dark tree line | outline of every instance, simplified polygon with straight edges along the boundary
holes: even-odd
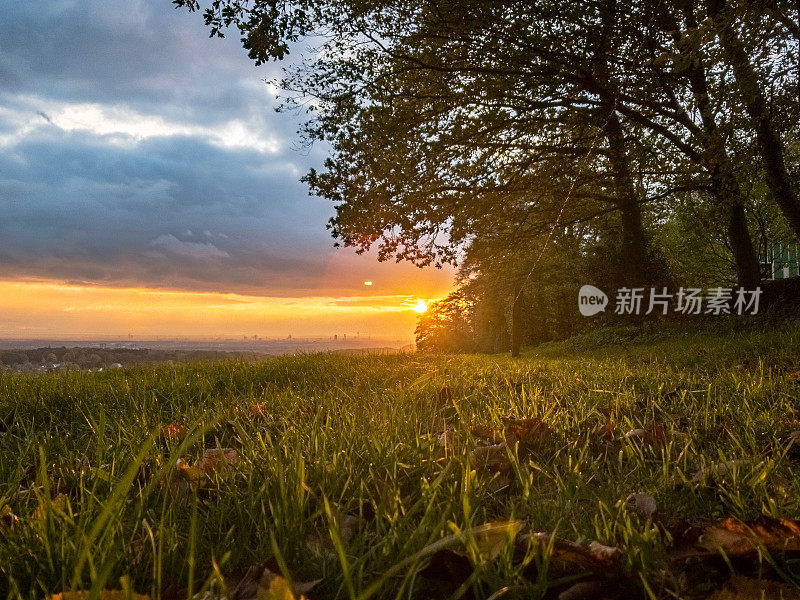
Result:
[[[422,266],[450,262],[460,265],[458,290],[422,319],[417,333],[422,346],[517,350],[523,342],[566,334],[575,327],[574,294],[581,283],[601,283],[607,288],[680,284],[756,286],[764,276],[763,263],[772,244],[800,239],[800,203],[797,184],[798,154],[800,4],[777,0],[704,0],[446,1],[297,0],[213,0],[204,11],[213,36],[237,27],[252,58],[258,63],[299,52],[305,57],[284,72],[285,107],[306,111],[305,140],[326,143],[330,150],[324,169],[305,176],[312,191],[335,202],[337,212],[330,225],[337,240],[362,252],[376,245],[382,259],[408,260]],[[197,0],[175,0],[181,7],[202,8]]]

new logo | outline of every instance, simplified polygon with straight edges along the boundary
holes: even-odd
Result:
[[[579,289],[578,300],[578,306],[580,313],[584,316],[592,316],[600,312],[604,311],[608,303],[608,297],[603,291],[592,285],[584,285]]]

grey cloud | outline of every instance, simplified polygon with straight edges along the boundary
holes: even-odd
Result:
[[[205,243],[182,241],[171,234],[159,236],[150,242],[150,245],[163,249],[170,253],[183,257],[199,260],[204,260],[218,258],[230,258],[230,254],[210,243]]]
[[[289,115],[275,114],[264,79],[277,73],[276,65],[255,69],[236,39],[210,40],[199,16],[173,10],[168,0],[0,0],[5,32],[0,38],[0,277],[43,277],[92,283],[282,294],[319,289],[333,248],[324,226],[333,209],[328,203],[308,196],[298,177],[320,159],[320,148],[307,156],[290,150],[298,124]],[[90,105],[110,114],[120,110],[178,125],[173,130],[137,138],[125,133],[102,133],[102,128],[66,128],[52,108]],[[277,147],[267,153],[229,143],[228,123],[241,123],[259,138],[277,140]],[[222,132],[216,137],[203,134],[204,128]]]

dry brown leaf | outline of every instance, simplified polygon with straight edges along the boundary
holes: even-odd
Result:
[[[506,439],[514,442],[518,442],[521,449],[532,452],[541,450],[552,445],[555,440],[555,434],[542,420],[535,418],[520,420],[505,419],[504,417],[503,422],[505,426]]]
[[[605,593],[607,586],[604,581],[594,580],[578,582],[574,584],[562,592],[558,596],[558,600],[601,600],[607,597]]]
[[[239,463],[239,459],[237,451],[232,448],[215,448],[204,451],[203,457],[196,465],[199,470],[204,474],[208,476],[214,473],[224,473],[228,472]]]
[[[522,521],[498,521],[487,523],[481,527],[481,531],[474,536],[475,544],[481,559],[485,561],[491,561],[498,557],[507,546],[512,543],[522,529],[523,525]]]
[[[150,596],[134,593],[128,594],[128,592],[121,590],[100,590],[97,596],[98,600],[149,600]],[[49,595],[47,600],[84,600],[88,599],[90,595],[89,591],[67,591]]]
[[[212,480],[215,474],[222,476],[226,475],[238,465],[239,461],[238,453],[233,448],[218,448],[206,450],[202,458],[193,466],[181,458],[176,461],[174,472],[166,482],[168,490],[176,497],[185,499],[191,489],[207,486]]]
[[[502,431],[495,428],[483,425],[470,425],[470,431],[474,436],[491,444],[497,444],[502,442],[503,436]]]
[[[501,464],[507,464],[508,460],[507,447],[505,442],[486,446],[478,446],[470,452],[470,461],[474,467],[489,468],[495,467]]]
[[[612,440],[616,432],[617,428],[616,424],[613,422],[609,422],[604,424],[598,429],[597,434],[601,438],[607,440]]]
[[[449,450],[454,452],[458,450],[458,439],[456,431],[453,429],[445,429],[438,437],[437,441],[438,445],[446,450]]]
[[[650,445],[658,444],[662,444],[666,442],[666,432],[663,426],[659,425],[655,425],[646,430],[644,438],[644,442]]]
[[[265,403],[256,403],[249,406],[247,411],[249,416],[252,418],[262,419],[267,418],[268,414]]]
[[[312,553],[323,557],[329,560],[333,560],[337,557],[329,530],[322,534],[316,533],[310,534],[306,539],[306,546]],[[357,533],[360,521],[358,517],[354,515],[343,513],[334,508],[333,517],[334,523],[338,530],[339,535],[344,543],[350,542]]]
[[[725,583],[723,587],[709,596],[707,600],[800,600],[800,592],[781,583],[773,581],[753,579],[738,575],[735,575]]]
[[[792,372],[785,375],[784,378],[786,381],[795,382],[800,382],[800,370],[797,370]]]
[[[631,496],[631,501],[635,512],[641,516],[649,519],[653,517],[657,510],[657,505],[655,499],[651,495],[644,493],[636,493]]]
[[[427,566],[418,572],[424,583],[426,597],[435,598],[445,598],[453,596],[458,589],[468,580],[474,570],[472,564],[467,556],[449,549],[440,549],[432,555]]]
[[[307,402],[296,407],[291,413],[287,421],[290,422],[298,421],[305,422],[313,422],[323,409],[318,404],[311,402]]]
[[[229,591],[228,600],[304,600],[306,594],[312,590],[321,580],[306,582],[294,581],[291,585],[288,580],[277,573],[279,568],[274,558],[264,563],[237,569],[224,576],[225,583]]]
[[[662,425],[655,425],[646,429],[642,428],[635,428],[625,433],[624,437],[630,439],[640,439],[644,444],[651,445],[659,443],[664,443],[666,440],[666,432]]]
[[[531,452],[540,450],[552,444],[555,439],[555,434],[543,421],[537,418],[521,419],[515,419],[503,418],[503,430],[483,425],[472,425],[469,430],[477,437],[491,444],[497,444],[504,441],[510,444],[519,444],[520,450]]]
[[[265,568],[257,587],[256,600],[305,600],[305,594],[311,591],[321,580],[309,582],[296,582],[292,586],[287,579]]]
[[[698,541],[697,546],[711,552],[723,552],[729,556],[743,556],[756,553],[759,547],[764,547],[773,552],[800,552],[800,521],[785,519],[776,519],[762,516],[751,522],[746,523],[730,517],[717,524],[710,526],[704,530]]]
[[[608,403],[608,404],[598,408],[598,411],[603,415],[610,418],[617,416],[619,412],[619,408],[617,404],[613,403]]]
[[[641,597],[641,585],[638,578],[632,577],[623,568],[621,550],[594,542],[587,547],[555,537],[548,533],[538,533],[530,536],[519,536],[519,541],[525,543],[523,548],[527,557],[529,550],[535,550],[547,560],[534,560],[529,563],[524,572],[526,577],[532,580],[546,576],[548,582],[564,582],[558,600],[625,600]],[[544,567],[548,570],[545,574],[539,571]]]
[[[8,530],[16,528],[20,523],[20,519],[13,512],[10,506],[6,504],[0,507],[0,532],[5,532]]]
[[[736,459],[712,465],[710,468],[698,471],[691,479],[692,483],[699,484],[703,483],[710,478],[722,478],[726,476],[736,469],[748,466],[753,463],[752,459]]]
[[[477,474],[486,484],[486,491],[492,493],[510,486],[513,481],[513,469],[508,459],[507,446],[503,443],[486,446],[479,446],[470,453],[470,461]]]
[[[588,548],[589,553],[595,558],[603,562],[607,562],[609,563],[618,561],[621,558],[622,554],[621,550],[617,547],[607,546],[593,540],[589,545]]]
[[[187,436],[189,432],[188,426],[178,423],[171,423],[162,427],[161,433],[164,438],[169,441],[176,441],[181,440]]]
[[[64,494],[60,493],[50,499],[49,505],[45,498],[41,498],[39,503],[32,516],[34,520],[39,521],[44,520],[47,516],[49,512],[54,511],[57,513],[65,513],[67,510],[68,497]]]
[[[587,571],[605,577],[618,573],[620,569],[619,559],[621,553],[614,552],[615,548],[596,544],[597,551],[593,552],[576,543],[558,538],[553,539],[552,535],[548,533],[536,533],[531,536],[520,536],[521,540],[526,539],[539,548],[542,552],[552,545],[552,551],[549,561],[549,577],[556,578],[568,576]]]

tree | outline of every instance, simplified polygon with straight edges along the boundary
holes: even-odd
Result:
[[[800,238],[800,201],[790,179],[785,157],[784,145],[776,126],[756,71],[737,30],[737,18],[750,21],[752,26],[741,25],[749,33],[760,25],[758,21],[765,4],[777,15],[783,16],[782,23],[795,33],[795,41],[799,38],[797,24],[788,17],[787,3],[771,2],[743,2],[744,10],[737,14],[736,7],[725,0],[709,0],[707,10],[722,47],[724,58],[732,68],[742,102],[752,122],[764,164],[766,179],[775,200],[798,238]],[[769,44],[775,44],[786,38],[777,26]],[[753,15],[753,8],[758,12]],[[796,5],[794,10],[800,10]]]
[[[745,2],[733,8],[718,0],[684,0],[668,4],[638,0],[514,1],[462,0],[410,3],[357,0],[303,0],[291,4],[268,0],[213,0],[205,14],[213,35],[237,26],[251,55],[257,62],[284,57],[302,36],[322,40],[309,59],[289,69],[282,85],[289,93],[285,107],[307,109],[306,141],[326,141],[332,149],[323,169],[305,177],[313,192],[335,201],[336,215],[329,224],[338,241],[361,252],[377,245],[380,259],[409,260],[421,266],[445,262],[462,263],[461,295],[440,306],[425,323],[426,331],[436,331],[435,313],[455,326],[452,311],[459,306],[471,316],[457,327],[481,339],[479,321],[498,323],[503,312],[514,349],[531,336],[532,326],[522,324],[532,305],[561,297],[569,285],[555,277],[543,259],[555,245],[569,247],[570,266],[581,276],[604,272],[610,285],[654,285],[684,274],[667,272],[665,265],[688,265],[688,261],[666,260],[657,240],[671,250],[701,239],[688,226],[712,217],[725,223],[706,247],[728,255],[740,284],[752,288],[761,280],[757,246],[766,239],[755,202],[742,186],[747,180],[763,180],[795,233],[787,153],[757,74],[780,72],[773,98],[787,104],[798,88],[797,69],[787,69],[787,57],[797,56],[797,29],[784,1]],[[791,49],[777,54],[758,53],[753,48],[769,40]],[[176,4],[198,9],[197,0],[176,0]],[[753,131],[758,142],[757,150],[747,145]],[[752,241],[753,225],[759,225],[759,242]]]

